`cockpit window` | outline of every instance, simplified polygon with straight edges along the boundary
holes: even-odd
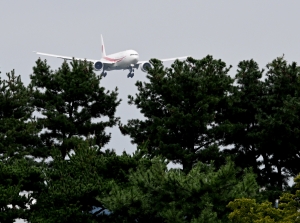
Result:
[[[137,55],[139,54],[130,54],[130,56]]]

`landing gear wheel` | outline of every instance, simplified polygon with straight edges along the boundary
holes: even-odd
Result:
[[[131,77],[131,79],[134,75],[134,73],[129,73],[127,76],[128,78]]]

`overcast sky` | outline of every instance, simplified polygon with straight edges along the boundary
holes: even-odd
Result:
[[[26,85],[30,82],[29,76],[38,57],[33,51],[87,58],[96,59],[101,57],[100,46],[101,48],[100,34],[103,34],[107,54],[129,49],[134,49],[139,53],[141,61],[153,58],[165,58],[189,55],[195,58],[200,59],[209,54],[216,58],[221,59],[229,65],[233,65],[232,75],[234,75],[238,61],[254,58],[262,68],[275,58],[284,54],[287,61],[298,61],[300,57],[300,34],[299,27],[300,15],[299,11],[300,3],[296,1],[180,1],[173,0],[165,1],[154,0],[150,1],[98,1],[94,0],[76,1],[39,1],[35,0],[19,1],[6,1],[2,0],[0,4],[0,66],[1,76],[13,69],[19,74]],[[123,101],[117,109],[117,116],[121,117],[122,122],[126,123],[128,119],[142,117],[136,108],[127,104],[127,95],[136,93],[135,80],[146,81],[145,74],[140,70],[135,73],[134,78],[127,78],[127,71],[111,71],[100,83],[109,90],[119,87],[119,96]],[[105,147],[115,149],[119,154],[125,149],[129,154],[135,150],[135,146],[131,145],[129,137],[122,136],[117,127],[109,130],[112,134],[111,142]],[[47,60],[52,69],[57,69],[63,61],[56,58],[40,57]],[[166,67],[172,63],[165,63]]]

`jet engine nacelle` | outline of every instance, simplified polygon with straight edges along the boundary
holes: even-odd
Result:
[[[151,69],[152,65],[148,62],[143,62],[145,63],[141,64],[141,69],[143,72],[147,72],[150,67]]]
[[[103,63],[101,61],[98,61],[94,62],[94,70],[96,71],[100,71],[103,67]]]

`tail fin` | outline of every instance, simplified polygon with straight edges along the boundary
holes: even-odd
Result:
[[[104,43],[103,38],[101,33],[101,37],[102,51],[102,57],[105,57],[106,55]]]

